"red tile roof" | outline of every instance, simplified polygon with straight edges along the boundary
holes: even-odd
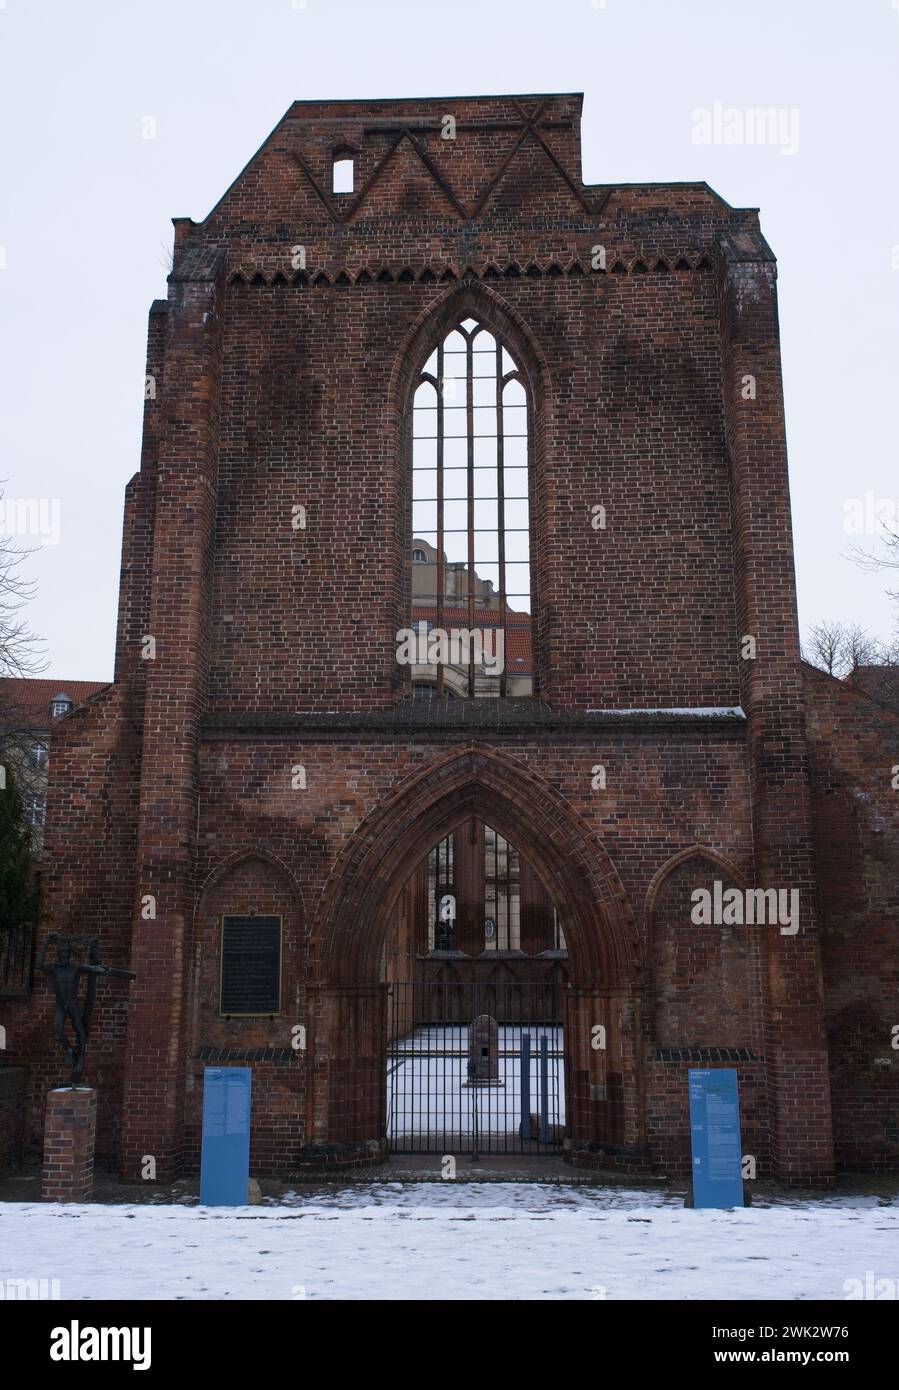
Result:
[[[36,728],[46,728],[52,724],[51,703],[58,696],[65,695],[77,706],[107,686],[109,682],[76,681],[61,679],[0,678],[0,707],[11,707],[29,721]]]

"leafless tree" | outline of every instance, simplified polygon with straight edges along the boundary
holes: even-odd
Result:
[[[824,620],[811,627],[807,638],[803,645],[802,653],[805,660],[832,675],[842,674],[844,635],[844,625],[839,622]]]
[[[0,983],[5,982],[21,951],[27,950],[28,937],[39,912],[32,854],[39,832],[27,824],[36,810],[32,799],[42,795],[44,753],[31,726],[33,719],[21,694],[21,682],[45,668],[41,643],[21,613],[34,594],[35,581],[26,579],[19,571],[30,551],[17,544],[8,520],[9,512],[0,505],[0,516],[7,524],[0,529],[0,773],[0,786],[11,795],[3,804],[0,889]],[[22,810],[28,819],[21,821]]]
[[[844,640],[844,659],[850,673],[863,666],[884,664],[885,650],[882,643],[864,630],[859,624],[853,623],[846,626]]]
[[[27,579],[19,573],[20,567],[31,551],[17,544],[13,536],[0,532],[0,677],[11,678],[33,677],[46,666],[40,640],[20,615],[22,610],[34,596],[36,581]],[[0,503],[4,495],[0,489]]]
[[[897,664],[899,657],[899,641],[886,645],[856,623],[824,620],[811,627],[806,641],[803,645],[803,656],[810,663],[841,679],[864,666]]]
[[[36,582],[25,578],[19,570],[31,551],[18,544],[12,535],[0,532],[0,680],[0,761],[14,752],[31,747],[34,741],[30,728],[31,718],[16,692],[15,681],[36,675],[46,667],[42,643],[22,615],[22,611],[34,595]],[[30,759],[23,763],[20,757],[15,760],[21,766],[27,767]],[[26,773],[23,790],[28,790]],[[0,490],[0,503],[4,494]]]
[[[880,549],[868,550],[854,542],[849,548],[848,555],[859,568],[868,573],[888,571],[899,572],[899,523],[883,518],[879,523],[882,531],[879,541]],[[899,589],[887,589],[888,594],[894,601],[899,602]]]

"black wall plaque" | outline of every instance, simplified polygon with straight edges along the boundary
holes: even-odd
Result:
[[[271,1014],[280,1012],[281,938],[282,919],[277,916],[225,916],[222,922],[220,1013],[228,1015]]]

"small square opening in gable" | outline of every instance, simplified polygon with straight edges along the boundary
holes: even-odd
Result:
[[[349,157],[340,157],[333,160],[332,173],[332,192],[337,194],[354,192],[354,160]]]

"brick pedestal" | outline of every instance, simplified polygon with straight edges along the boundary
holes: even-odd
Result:
[[[45,1117],[42,1199],[47,1201],[70,1202],[89,1202],[92,1197],[97,1105],[97,1093],[89,1088],[59,1088],[48,1093]]]

